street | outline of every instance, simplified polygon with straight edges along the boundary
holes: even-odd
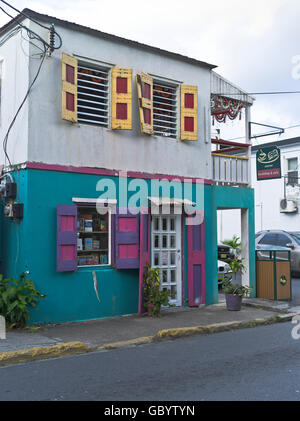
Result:
[[[274,401],[300,401],[300,340],[293,339],[291,335],[292,329],[295,325],[291,323],[283,323],[204,336],[200,336],[122,349],[33,362],[0,368],[0,401],[44,401],[53,400],[66,401],[70,400],[83,401],[169,401],[236,401],[251,400]]]

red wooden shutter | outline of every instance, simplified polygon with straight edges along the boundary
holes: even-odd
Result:
[[[78,62],[77,59],[62,52],[62,119],[73,122],[73,123],[77,122],[77,66]]]
[[[183,85],[181,87],[181,140],[188,140],[193,141],[198,139],[198,134],[197,111],[197,86]]]
[[[141,132],[147,134],[153,134],[153,78],[145,73],[141,73],[136,76],[139,107],[140,120],[141,128]]]
[[[197,225],[188,225],[187,230],[188,254],[188,294],[189,306],[198,306],[205,303],[205,270],[204,231],[204,220],[201,224]]]
[[[112,73],[112,129],[116,129],[131,130],[132,128],[132,69],[113,68]]]
[[[115,248],[115,252],[116,258],[115,265],[117,269],[139,269],[139,234],[140,236],[139,227],[139,214],[133,214],[127,209],[118,208],[117,213],[115,218],[116,222],[115,239],[116,237]]]
[[[57,205],[57,271],[61,272],[64,271],[73,271],[77,270],[77,205]]]

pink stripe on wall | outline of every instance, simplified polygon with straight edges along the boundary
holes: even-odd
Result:
[[[112,176],[119,176],[119,173],[123,170],[113,170],[96,168],[84,167],[78,167],[61,165],[40,163],[36,162],[26,162],[26,168],[31,169],[62,172],[78,173],[95,175]],[[196,180],[202,180],[194,177],[189,177],[172,175],[160,174],[154,174],[141,172],[129,171],[127,173],[128,178],[135,178],[154,179],[177,180],[183,181],[185,180],[189,180],[192,182],[196,182]],[[203,179],[204,184],[214,184],[213,180],[207,179]]]

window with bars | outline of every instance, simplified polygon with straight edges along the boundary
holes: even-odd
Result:
[[[178,100],[177,95],[177,86],[172,86],[159,81],[153,80],[153,131],[155,135],[177,138],[177,128],[178,124],[177,117],[177,104]]]
[[[78,62],[78,82],[77,90],[78,94],[77,105],[78,122],[89,124],[93,124],[108,127],[109,117],[109,69],[96,66],[89,64]]]
[[[298,158],[291,158],[287,160],[288,162],[288,177],[287,184],[292,186],[298,183]]]

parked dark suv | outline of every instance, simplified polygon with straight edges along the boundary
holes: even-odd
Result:
[[[256,250],[258,250],[263,246],[268,246],[268,245],[284,247],[290,249],[291,253],[291,269],[293,274],[300,277],[300,232],[289,232],[282,230],[267,230],[258,232],[255,236],[255,240]]]
[[[235,256],[234,254],[234,250],[230,246],[222,244],[218,244],[218,260],[223,261],[227,263],[233,260]]]

